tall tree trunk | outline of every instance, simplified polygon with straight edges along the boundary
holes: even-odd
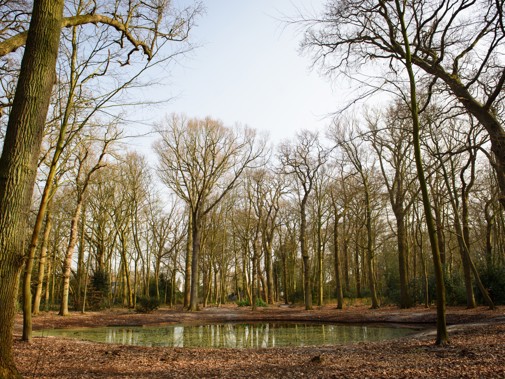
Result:
[[[344,263],[343,267],[344,271],[344,276],[345,290],[349,293],[351,289],[350,281],[349,268],[349,240],[348,229],[346,225],[347,223],[347,216],[344,212],[342,226],[344,234],[342,240],[343,238],[343,251]]]
[[[44,294],[44,301],[45,305],[44,307],[45,311],[49,311],[50,307],[50,299],[51,291],[54,275],[53,270],[55,257],[55,253],[54,250],[52,255],[48,261],[47,268],[47,277],[45,289]]]
[[[413,143],[416,167],[422,195],[422,199],[427,227],[431,246],[436,282],[437,302],[437,330],[436,345],[446,345],[449,341],[446,324],[446,303],[444,278],[435,225],[433,219],[427,184],[425,177],[420,145],[420,124],[418,114],[418,110],[415,75],[413,70],[412,59],[410,51],[410,42],[408,38],[407,29],[403,15],[403,11],[400,4],[400,0],[395,0],[396,6],[399,16],[405,51],[405,65],[409,76],[410,92],[410,108],[413,121]]]
[[[264,257],[266,276],[267,296],[267,300],[266,298],[268,304],[274,304],[274,283],[272,261],[272,242],[271,240],[273,236],[274,232],[272,231],[268,236],[264,248],[264,252],[265,256]]]
[[[433,207],[434,218],[437,236],[437,240],[439,253],[442,265],[445,266],[446,264],[446,252],[445,239],[443,217],[443,212],[439,193],[433,197],[435,197]]]
[[[200,248],[200,233],[201,217],[197,212],[193,212],[192,217],[192,256],[191,275],[190,298],[190,304],[189,311],[197,311],[199,299],[198,298],[199,276],[199,270],[198,263],[199,265]]]
[[[253,247],[252,266],[251,288],[251,295],[252,293],[251,302],[252,310],[256,310],[257,308],[258,297],[257,268],[257,263],[256,248],[255,244],[257,243],[253,242]]]
[[[160,275],[161,259],[161,255],[159,252],[156,256],[154,271],[155,289],[156,293],[155,295],[157,300],[160,301],[160,297],[159,280]]]
[[[52,228],[52,215],[49,209],[46,214],[46,220],[42,243],[41,248],[38,271],[37,284],[34,299],[33,309],[32,314],[35,315],[39,314],[40,310],[40,306],[43,286],[45,273],[45,269],[47,258],[47,254],[48,248],[49,238]],[[48,276],[47,283],[50,281]]]
[[[492,234],[495,223],[495,214],[489,209],[492,205],[492,201],[488,200],[490,201],[486,201],[484,212],[486,223],[486,235],[485,233],[486,247],[485,253],[486,269],[489,274],[492,270],[493,264],[493,243]]]
[[[193,223],[192,214],[193,213],[189,212],[188,219],[188,227],[186,251],[185,267],[185,271],[184,296],[183,305],[184,309],[190,309],[191,287],[191,271],[192,265],[193,231]]]
[[[312,310],[312,292],[310,278],[310,264],[309,257],[306,240],[306,205],[307,197],[305,196],[301,203],[301,209],[300,238],[299,236],[302,257],[303,265],[303,281],[305,304],[305,310]]]
[[[72,52],[70,74],[71,73],[69,94],[60,128],[59,135],[49,169],[36,218],[28,251],[24,278],[23,279],[23,334],[22,339],[30,342],[32,333],[31,317],[32,311],[31,280],[35,254],[43,221],[50,199],[54,195],[55,179],[58,162],[63,151],[64,141],[67,134],[67,130],[69,118],[74,106],[75,88],[76,83],[75,78],[76,63],[77,59],[76,27],[74,27],[72,34]]]
[[[76,309],[83,309],[83,298],[84,280],[87,270],[84,258],[85,246],[85,226],[86,222],[85,218],[86,214],[86,209],[83,210],[80,225],[81,224],[79,245],[78,252],[77,275],[76,279],[77,279],[76,304]]]
[[[400,287],[400,308],[407,308],[411,306],[411,301],[410,296],[408,291],[407,268],[407,248],[405,220],[405,213],[403,208],[403,204],[398,203],[394,209],[394,213],[396,218],[397,230],[398,261],[399,265]]]
[[[284,252],[281,258],[282,262],[283,274],[283,278],[284,296],[284,300],[285,306],[289,304],[288,283],[288,277],[287,258],[287,254],[288,253]]]
[[[356,295],[357,299],[362,297],[361,290],[361,280],[360,259],[360,253],[359,240],[360,236],[359,231],[357,226],[356,224],[355,233],[355,244],[354,261],[355,279],[356,291]]]
[[[324,259],[323,247],[322,236],[322,223],[321,219],[322,215],[320,210],[318,210],[317,231],[316,241],[317,245],[317,257],[318,261],[317,270],[317,280],[318,286],[317,297],[318,295],[317,304],[320,306],[322,306],[324,302],[324,267],[323,269]]]
[[[335,218],[334,225],[333,235],[334,255],[334,264],[335,276],[337,299],[337,309],[343,309],[343,302],[344,304],[343,293],[341,275],[339,247],[339,230],[338,223],[340,218],[335,208],[334,213]]]
[[[379,303],[377,295],[376,288],[374,268],[374,243],[373,239],[372,218],[372,214],[370,200],[369,189],[367,179],[364,180],[365,186],[366,226],[367,232],[367,252],[368,274],[369,287],[370,291],[372,304],[371,307],[373,310],[379,308]]]
[[[41,0],[35,2],[32,14],[26,45],[15,95],[9,119],[0,160],[0,254],[2,258],[0,262],[0,318],[0,376],[5,379],[19,377],[12,357],[12,334],[19,277],[24,260],[24,252],[28,218],[45,122],[53,85],[55,80],[55,68],[58,51],[64,0]]]
[[[68,307],[70,284],[72,257],[74,253],[75,247],[77,243],[78,234],[78,226],[81,214],[82,208],[82,199],[80,199],[77,204],[71,223],[71,227],[69,241],[66,251],[65,256],[63,268],[63,276],[62,295],[61,299],[59,315],[64,316],[69,315]]]

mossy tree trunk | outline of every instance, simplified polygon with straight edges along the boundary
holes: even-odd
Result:
[[[27,236],[27,225],[44,127],[53,85],[55,80],[55,68],[58,51],[64,0],[42,0],[35,1],[25,50],[15,96],[8,123],[0,164],[0,310],[0,378],[19,377],[12,357],[12,336],[16,299],[20,274],[24,259],[24,242]]]

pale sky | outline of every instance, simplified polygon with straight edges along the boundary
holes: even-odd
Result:
[[[274,143],[293,136],[301,129],[321,129],[330,123],[329,114],[338,108],[339,95],[327,78],[323,78],[314,70],[310,69],[311,57],[299,55],[298,48],[303,35],[296,28],[288,25],[281,20],[297,14],[297,8],[312,10],[320,8],[325,0],[302,1],[298,0],[205,0],[206,13],[201,16],[192,32],[191,41],[200,46],[185,57],[181,58],[179,64],[171,67],[167,86],[152,91],[152,97],[174,96],[173,100],[159,109],[159,121],[165,113],[184,113],[190,117],[202,117],[210,116],[221,120],[229,127],[236,123],[245,124],[259,131],[268,131]]]

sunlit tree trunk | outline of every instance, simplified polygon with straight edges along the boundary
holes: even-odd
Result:
[[[49,238],[52,228],[52,215],[49,209],[46,214],[46,220],[40,255],[37,280],[37,285],[34,298],[33,311],[33,315],[37,315],[40,311],[40,306],[44,281],[46,266],[48,248]],[[47,274],[46,287],[48,287],[49,283],[50,271],[48,266]]]
[[[86,211],[85,206],[82,212],[83,216],[81,217],[80,224],[79,243],[78,250],[77,271],[76,280],[77,278],[76,301],[76,309],[84,309],[83,298],[85,276],[87,272],[85,257],[85,237],[86,215]]]
[[[44,126],[55,76],[55,68],[58,51],[64,2],[60,0],[41,0],[35,1],[15,96],[9,118],[0,161],[0,254],[2,258],[0,262],[0,339],[0,377],[6,379],[19,377],[12,357],[12,335],[19,278],[24,259],[24,252],[28,217],[30,208]]]
[[[64,316],[68,315],[69,312],[68,307],[70,284],[71,267],[72,263],[72,259],[77,242],[78,236],[78,225],[82,209],[82,202],[78,202],[76,207],[74,213],[71,223],[70,236],[68,246],[66,251],[65,256],[63,267],[63,276],[62,295],[61,299],[59,315]]]

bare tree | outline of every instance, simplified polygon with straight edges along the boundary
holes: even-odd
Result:
[[[367,118],[367,122],[371,135],[364,138],[370,138],[372,148],[376,151],[378,160],[390,202],[396,221],[396,231],[398,251],[398,257],[400,284],[400,308],[407,308],[413,305],[408,290],[407,265],[408,259],[408,251],[406,218],[414,197],[408,198],[411,185],[415,178],[410,168],[413,162],[411,144],[410,115],[405,114],[406,108],[397,102],[382,116],[378,114],[374,116],[370,114]]]
[[[109,137],[105,136],[99,155],[94,164],[89,161],[93,156],[93,144],[86,141],[81,141],[77,148],[76,157],[75,190],[76,202],[74,211],[71,222],[70,234],[67,247],[64,258],[63,280],[61,304],[59,315],[63,316],[68,315],[68,302],[72,257],[77,244],[78,232],[78,227],[82,213],[82,209],[87,193],[87,189],[90,183],[91,178],[96,171],[103,167],[105,156],[109,153],[108,149],[113,141],[117,139],[117,135]]]
[[[328,160],[330,151],[322,146],[317,133],[305,130],[298,134],[295,144],[284,143],[279,148],[279,157],[284,174],[292,176],[299,189],[298,195],[300,218],[300,228],[299,239],[301,252],[303,261],[304,279],[304,286],[305,308],[308,310],[312,309],[312,293],[309,250],[307,244],[307,203],[315,184],[316,178],[322,167]]]
[[[470,192],[475,183],[477,153],[487,141],[487,137],[482,135],[482,128],[472,123],[472,119],[462,120],[455,117],[449,120],[442,119],[442,123],[449,123],[452,132],[439,135],[433,130],[436,126],[436,116],[432,115],[428,120],[430,130],[433,136],[433,153],[440,162],[440,168],[443,180],[447,188],[447,196],[453,212],[453,223],[462,261],[468,308],[475,308],[475,301],[472,282],[472,274],[476,283],[490,309],[495,309],[494,304],[481,281],[480,276],[470,254],[469,202]],[[457,141],[457,134],[465,135],[464,141]],[[467,127],[471,130],[462,133],[461,126]],[[459,176],[459,191],[457,181]],[[466,157],[466,162],[461,160]]]
[[[194,119],[188,119],[183,116],[172,115],[166,118],[159,130],[160,140],[154,145],[159,157],[159,170],[162,181],[189,205],[192,228],[192,258],[190,310],[196,311],[198,307],[199,261],[200,257],[201,229],[205,218],[212,210],[237,184],[240,177],[246,168],[254,166],[265,151],[265,142],[257,140],[254,132],[247,128],[239,128],[235,130],[225,127],[221,122],[207,118],[202,120]]]
[[[329,0],[323,15],[307,21],[307,29],[304,47],[314,52],[314,59],[330,72],[341,72],[348,76],[350,68],[354,73],[363,72],[367,62],[377,62],[381,60],[387,65],[387,73],[377,80],[365,79],[361,83],[372,84],[372,92],[381,88],[387,83],[399,86],[398,75],[405,69],[400,65],[407,60],[427,74],[428,98],[435,93],[450,93],[466,111],[473,115],[484,127],[489,135],[493,157],[492,162],[496,172],[501,193],[500,201],[505,208],[505,135],[502,103],[504,98],[505,68],[502,53],[505,42],[505,33],[502,1],[430,0],[417,0],[403,3],[400,11],[394,2],[362,0]],[[409,58],[404,45],[406,37],[410,41]],[[405,38],[401,25],[401,18],[405,21]]]
[[[332,139],[336,142],[338,147],[343,151],[347,160],[351,163],[360,179],[363,187],[365,218],[365,224],[367,233],[366,244],[366,253],[368,268],[368,279],[371,296],[372,305],[372,309],[379,309],[379,304],[376,287],[376,278],[374,266],[375,246],[375,234],[373,228],[373,208],[374,196],[377,192],[374,185],[373,174],[374,171],[373,162],[370,166],[365,157],[365,149],[361,145],[363,141],[359,142],[354,134],[356,131],[356,125],[351,124],[336,123],[331,132]]]

